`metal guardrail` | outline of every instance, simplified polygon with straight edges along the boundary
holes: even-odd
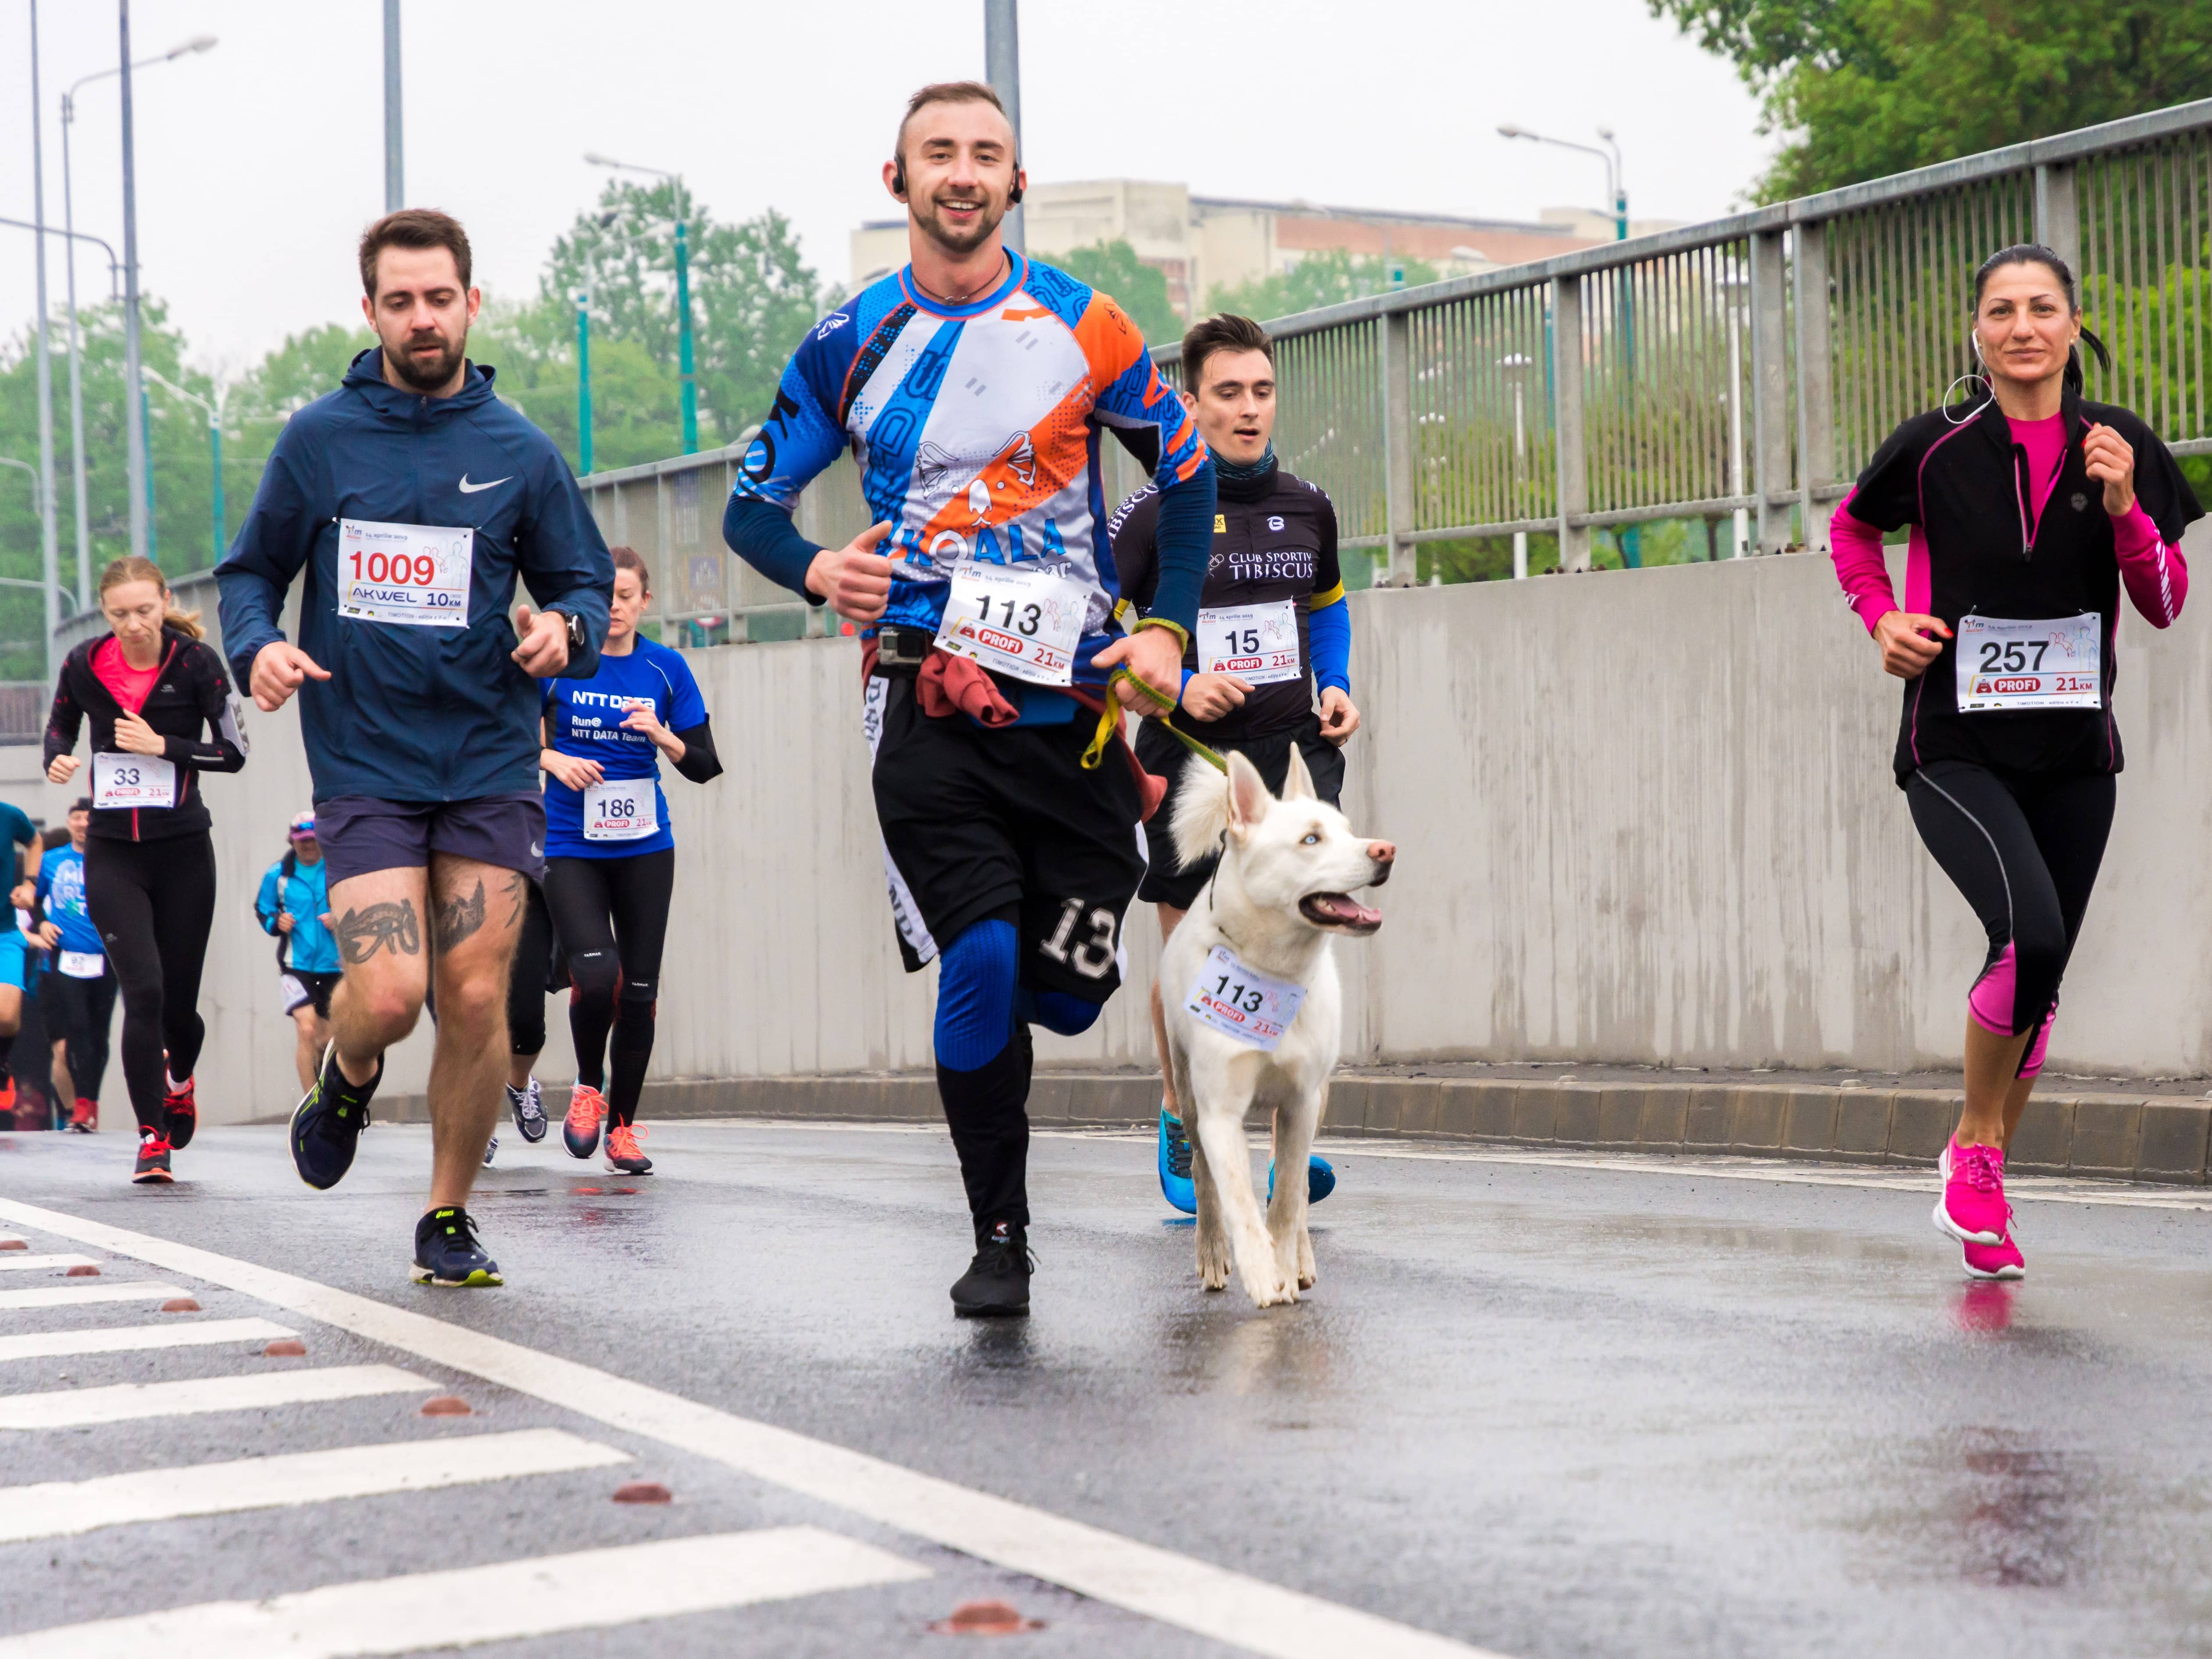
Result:
[[[1335,499],[1345,546],[1372,550],[1375,582],[1411,585],[1422,544],[1535,533],[1557,537],[1562,569],[1590,568],[1593,530],[1672,520],[1738,520],[1737,554],[1826,547],[1828,511],[1889,429],[1934,404],[1967,368],[1972,271],[1996,246],[2033,239],[2054,247],[2081,275],[2085,319],[2113,351],[2112,371],[2087,364],[2090,395],[2134,407],[2180,453],[2212,453],[2203,358],[2212,321],[2212,100],[2203,100],[1646,237],[1279,319],[1278,453]],[[651,560],[666,623],[734,637],[788,638],[807,631],[809,611],[726,552],[720,510],[742,447],[585,479],[603,530]],[[853,467],[838,465],[805,494],[800,529],[824,544],[848,539],[869,522]],[[1115,445],[1104,465],[1113,500],[1142,481]],[[1153,353],[1172,377],[1179,347]]]

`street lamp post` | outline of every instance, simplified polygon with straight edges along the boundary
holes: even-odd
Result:
[[[45,589],[43,615],[49,659],[52,640],[59,622],[58,553],[55,509],[52,397],[49,313],[45,255],[43,148],[36,0],[29,5],[31,99],[30,106],[33,125],[34,239],[38,319],[36,362],[37,418],[40,458],[38,488],[41,534],[41,573]]]
[[[591,389],[589,348],[589,308],[587,290],[579,289],[575,295],[577,354],[579,385],[578,404],[580,474],[588,477],[593,471],[593,421]]]
[[[49,624],[46,630],[44,656],[46,678],[51,684],[56,677],[55,643],[56,627],[51,616],[54,605],[53,590],[51,582],[31,582],[22,579],[0,578],[0,586],[40,586],[46,591]],[[51,513],[52,502],[40,489],[40,472],[29,463],[10,457],[0,456],[0,465],[19,469],[28,477],[33,495],[34,513]]]
[[[218,405],[173,382],[150,368],[144,370],[147,378],[173,394],[198,406],[207,414],[212,471],[212,555],[210,568],[222,562],[226,549],[226,518],[222,473],[221,412]]]
[[[1524,383],[1526,370],[1534,365],[1528,355],[1516,352],[1499,361],[1511,376],[1514,412],[1514,505],[1516,516],[1525,516],[1526,503],[1521,499],[1525,471]],[[1520,529],[1513,533],[1513,579],[1526,580],[1528,574],[1528,532]]]
[[[655,176],[672,181],[675,185],[674,258],[679,332],[683,454],[693,454],[698,450],[697,406],[693,339],[688,276],[688,225],[685,215],[685,198],[680,175],[673,172],[624,162],[594,153],[586,153],[583,158],[586,164]]]

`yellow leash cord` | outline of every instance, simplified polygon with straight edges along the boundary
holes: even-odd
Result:
[[[1161,713],[1163,726],[1179,743],[1220,771],[1226,772],[1225,762],[1219,755],[1164,717],[1176,708],[1176,700],[1164,695],[1123,665],[1114,669],[1105,689],[1105,702],[1093,738],[1080,759],[1084,769],[1095,769],[1101,764],[1107,747],[1120,729],[1122,707],[1113,690],[1117,683],[1125,682],[1132,685]]]

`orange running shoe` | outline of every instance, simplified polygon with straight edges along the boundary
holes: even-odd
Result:
[[[579,1081],[574,1086],[563,1127],[564,1146],[573,1158],[588,1159],[599,1146],[601,1123],[608,1110],[600,1091]]]
[[[94,1101],[81,1097],[76,1101],[68,1127],[70,1131],[85,1133],[94,1133],[98,1128],[98,1103]]]
[[[643,1155],[637,1142],[641,1132],[632,1125],[616,1125],[607,1130],[605,1137],[606,1165],[612,1171],[631,1175],[641,1175],[650,1172],[653,1167],[651,1160]]]

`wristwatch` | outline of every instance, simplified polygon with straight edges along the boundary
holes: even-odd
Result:
[[[573,613],[557,611],[565,617],[568,649],[572,658],[584,653],[587,647],[587,639],[583,623],[580,617]]]

